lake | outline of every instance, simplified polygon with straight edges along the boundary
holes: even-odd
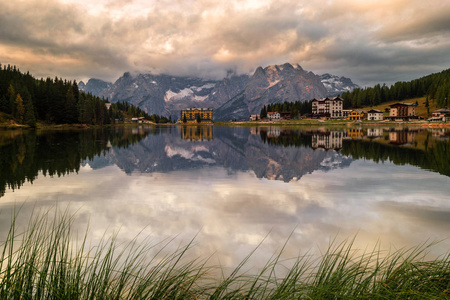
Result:
[[[364,250],[380,243],[384,250],[416,246],[424,242],[442,240],[431,252],[436,255],[445,253],[450,247],[450,131],[439,129],[373,127],[369,128],[299,128],[261,127],[176,126],[170,127],[121,127],[91,130],[31,131],[0,131],[0,236],[6,235],[11,219],[11,211],[20,209],[18,226],[26,226],[32,212],[57,207],[75,215],[74,229],[82,232],[89,226],[89,238],[95,243],[105,234],[119,231],[118,240],[125,242],[140,234],[156,244],[171,241],[165,250],[170,251],[195,239],[189,256],[209,258],[214,265],[234,266],[261,243],[250,264],[258,267],[287,242],[283,257],[294,257],[311,249],[312,253],[325,249],[333,239],[340,241],[357,236],[353,247]]]

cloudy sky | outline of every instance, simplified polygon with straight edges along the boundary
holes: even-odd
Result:
[[[35,76],[60,76],[70,79],[84,80],[92,77],[113,81],[127,71],[166,73],[177,75],[193,75],[211,78],[221,78],[229,68],[241,72],[250,72],[259,66],[289,62],[298,63],[304,68],[318,74],[327,72],[348,77],[360,85],[370,85],[380,82],[391,83],[398,80],[409,80],[450,67],[450,0],[307,0],[89,0],[18,0],[14,1],[0,1],[0,63],[15,64],[23,71],[29,70]]]

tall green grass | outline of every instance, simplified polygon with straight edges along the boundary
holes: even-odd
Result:
[[[244,269],[254,252],[250,253],[230,274],[214,275],[222,268],[209,266],[206,259],[186,259],[185,256],[192,246],[192,242],[169,254],[164,254],[164,244],[159,251],[147,240],[140,241],[136,238],[126,245],[119,244],[116,235],[105,237],[95,246],[90,246],[87,240],[87,231],[81,238],[72,232],[74,218],[66,213],[50,215],[46,213],[33,216],[27,228],[18,233],[16,224],[17,214],[12,218],[8,235],[0,245],[0,299],[439,299],[450,298],[450,258],[448,253],[436,259],[426,260],[427,253],[434,243],[420,245],[414,248],[384,253],[377,247],[370,251],[355,251],[351,240],[340,243],[334,241],[324,253],[317,257],[307,254],[288,261],[280,260],[283,249],[272,257],[258,273],[247,273]]]

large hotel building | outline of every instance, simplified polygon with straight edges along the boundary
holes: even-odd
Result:
[[[198,108],[192,107],[194,108],[189,108],[182,110],[181,111],[181,122],[191,123],[195,123],[199,120],[202,122],[212,122],[213,118],[213,109],[209,108]]]

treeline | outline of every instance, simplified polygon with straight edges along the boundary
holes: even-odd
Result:
[[[269,106],[264,105],[260,112],[260,117],[263,118],[267,117],[267,112],[278,112],[280,113],[285,112],[289,112],[293,118],[307,113],[311,113],[312,111],[312,100],[303,102],[302,101],[288,102],[269,104],[267,105]]]
[[[143,117],[146,119],[155,123],[172,123],[171,117],[167,118],[168,117],[161,116],[154,114],[150,115],[138,107],[128,103],[129,102],[118,102],[116,103],[112,103],[110,108],[111,114],[113,120],[117,119],[121,122],[125,120],[125,116],[134,117]]]
[[[430,100],[434,98],[438,107],[446,107],[450,106],[450,68],[439,73],[429,75],[421,78],[406,82],[397,82],[389,87],[384,84],[382,85],[378,84],[373,87],[363,88],[357,88],[350,92],[345,92],[340,96],[344,101],[343,106],[346,108],[354,108],[366,106],[374,106],[388,101],[409,99],[411,98],[427,96]]]
[[[150,116],[139,108],[127,103],[116,103],[111,105],[110,109],[106,108],[107,99],[101,98],[85,92],[80,92],[76,81],[68,81],[58,77],[36,80],[28,71],[25,75],[15,66],[6,65],[2,67],[0,64],[0,111],[9,115],[19,124],[25,124],[34,127],[38,120],[51,124],[70,124],[79,123],[91,125],[102,125],[109,124],[115,120],[123,120],[127,117],[144,117],[150,120],[159,120],[164,119],[158,116]]]

